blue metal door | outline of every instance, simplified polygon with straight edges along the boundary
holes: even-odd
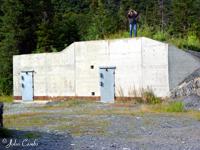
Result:
[[[32,101],[33,99],[33,72],[29,71],[25,71],[27,72],[21,72],[21,83],[22,99],[24,101]]]
[[[100,90],[101,98],[101,102],[107,102],[112,103],[114,102],[115,94],[115,67],[100,67],[100,72],[99,70],[100,76]]]

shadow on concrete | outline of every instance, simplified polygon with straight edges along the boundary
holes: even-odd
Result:
[[[71,143],[72,141],[72,136],[66,133],[61,134],[55,133],[42,132],[32,131],[28,131],[12,130],[1,128],[0,131],[0,150],[72,150],[73,148]]]

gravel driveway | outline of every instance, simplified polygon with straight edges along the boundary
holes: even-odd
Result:
[[[199,120],[184,114],[176,113],[139,113],[134,111],[138,109],[138,106],[126,107],[117,107],[114,105],[91,102],[63,103],[56,103],[41,104],[24,104],[20,103],[16,104],[5,104],[4,121],[5,127],[12,130],[12,137],[3,139],[0,142],[0,149],[41,150],[111,150],[170,150],[168,149],[177,150],[200,150],[200,122]],[[22,145],[27,138],[26,146]],[[11,140],[13,142],[11,146],[8,145]],[[16,141],[14,145],[14,140]]]

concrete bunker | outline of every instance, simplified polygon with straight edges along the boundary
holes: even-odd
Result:
[[[74,97],[79,98],[85,98],[99,100],[101,95],[101,100],[107,102],[114,102],[114,99],[122,97],[129,98],[135,96],[135,91],[140,91],[140,89],[150,87],[157,96],[162,97],[169,96],[171,90],[175,88],[178,84],[194,71],[199,68],[200,62],[198,58],[173,46],[147,38],[142,37],[140,38],[134,38],[110,40],[86,41],[73,43],[61,52],[35,54],[19,55],[13,56],[13,90],[14,99],[27,101],[36,100],[54,100],[65,99]],[[101,73],[105,76],[109,78],[106,83],[110,86],[108,89],[102,87],[102,85],[106,81],[102,80]],[[106,74],[106,66],[109,73],[110,71],[114,73],[113,76]],[[102,98],[105,94],[110,94],[107,100]],[[25,89],[21,88],[23,84],[31,83],[31,80],[33,85],[24,85]],[[32,95],[26,93],[31,93],[30,91],[26,92],[26,88],[32,91]],[[22,76],[26,79],[27,80],[22,80]],[[32,80],[30,78],[32,74]]]

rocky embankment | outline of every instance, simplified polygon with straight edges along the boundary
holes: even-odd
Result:
[[[200,110],[200,68],[199,68],[190,75],[184,80],[180,83],[178,87],[171,91],[171,97],[174,99],[182,101],[185,103],[186,108],[192,108]]]
[[[190,75],[183,81],[180,83],[178,87],[174,89],[171,93],[172,98],[175,98],[185,96],[196,95],[200,96],[200,68],[199,68]]]

